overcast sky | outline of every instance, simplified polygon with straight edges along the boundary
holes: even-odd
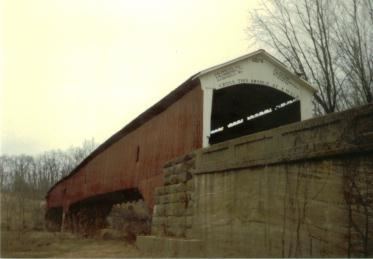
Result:
[[[256,50],[250,48],[245,31],[248,26],[248,10],[256,7],[256,1],[252,0],[145,1],[85,0],[6,0],[1,3],[1,77],[1,154],[35,154],[52,149],[65,149],[71,146],[78,146],[86,139],[94,138],[97,143],[101,143],[196,72]]]

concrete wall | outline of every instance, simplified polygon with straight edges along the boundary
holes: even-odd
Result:
[[[324,257],[335,256],[344,257],[348,255],[350,248],[353,256],[359,256],[364,255],[364,246],[363,241],[358,232],[349,221],[349,210],[344,195],[345,182],[344,174],[348,173],[349,168],[360,176],[368,178],[367,182],[373,180],[373,155],[351,158],[348,162],[354,165],[353,169],[342,159],[327,159],[294,163],[286,165],[273,165],[235,170],[228,170],[217,173],[200,174],[195,177],[196,190],[195,194],[196,198],[194,214],[193,237],[207,241],[207,255],[212,256],[297,257]],[[365,216],[363,206],[354,205],[355,209],[351,211],[358,221],[354,222],[364,231]],[[373,221],[370,215],[369,235],[373,235]],[[367,184],[363,183],[360,189],[366,189]],[[349,242],[349,231],[354,238]],[[373,247],[372,236],[368,246]]]
[[[193,179],[192,227],[183,238],[170,239],[168,233],[152,233],[159,238],[139,238],[138,245],[144,250],[158,242],[168,242],[167,247],[179,247],[180,253],[165,251],[164,255],[176,255],[183,256],[182,251],[188,251],[189,246],[198,244],[200,256],[239,257],[322,257],[373,256],[373,104],[348,111],[293,124],[228,141],[194,152],[195,167],[192,171]]]
[[[193,178],[195,186],[195,201],[192,237],[206,241],[206,255],[211,256],[248,256],[283,257],[314,256],[318,257],[331,256],[360,256],[373,255],[373,108],[373,104],[362,108],[290,125],[226,142],[207,149],[200,150],[197,156],[196,170]]]

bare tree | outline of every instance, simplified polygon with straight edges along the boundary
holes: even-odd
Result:
[[[82,147],[72,147],[67,151],[68,155],[70,155],[73,160],[74,167],[84,160],[96,147],[97,145],[94,140],[93,138],[89,140],[84,140],[81,146]]]
[[[1,156],[0,158],[0,162],[1,184],[1,193],[2,191],[1,197],[2,213],[1,215],[4,220],[6,226],[4,227],[8,230],[10,230],[12,225],[11,209],[12,205],[11,197],[5,193],[10,191],[11,189],[11,184],[12,175],[13,171],[11,167],[11,158],[8,156]]]
[[[346,93],[344,94],[343,99],[348,106],[360,105],[365,103],[369,103],[373,101],[373,30],[373,0],[351,0],[346,3],[340,3],[344,10],[344,19],[338,22],[337,47],[341,58],[339,64],[346,76],[349,88],[345,90]]]
[[[0,159],[0,187],[3,192],[5,189],[8,178],[7,166],[7,162],[8,158],[7,156],[1,156]]]
[[[39,191],[44,194],[50,187],[52,185],[59,179],[60,171],[61,169],[59,156],[57,151],[47,151],[40,155],[36,158],[36,162],[38,170],[38,180],[37,182]]]
[[[30,191],[29,186],[27,182],[28,176],[30,174],[33,163],[33,158],[30,156],[22,155],[12,157],[12,168],[14,172],[14,177],[12,185],[13,185],[12,189],[15,194],[17,208],[18,212],[14,215],[17,216],[21,224],[19,225],[18,232],[19,236],[21,235],[21,231],[26,227],[25,214],[27,204],[26,199]]]
[[[97,145],[93,139],[89,140],[85,140],[80,147],[72,147],[65,151],[57,150],[53,150],[47,151],[39,155],[33,157],[24,155],[18,155],[8,156],[6,155],[0,156],[0,181],[1,191],[8,191],[8,192],[25,194],[29,198],[43,198],[49,188],[60,179],[68,174],[84,159],[94,150]]]
[[[92,138],[91,140],[85,140],[80,147],[72,147],[66,151],[56,150],[47,151],[34,157],[26,155],[4,155],[0,156],[0,184],[2,193],[7,192],[7,194],[1,195],[2,205],[1,216],[5,218],[6,229],[14,228],[18,231],[19,239],[26,226],[36,227],[40,228],[42,220],[40,207],[35,207],[32,200],[43,199],[48,189],[60,179],[68,174],[85,158],[89,155],[96,146],[95,142]],[[25,215],[31,208],[33,212],[31,223],[29,218]]]
[[[266,45],[279,55],[286,64],[290,66],[293,70],[319,89],[315,96],[315,106],[318,113],[328,113],[341,110],[350,107],[350,103],[340,101],[346,99],[347,90],[353,79],[352,74],[346,73],[346,67],[350,67],[345,61],[345,56],[341,55],[341,39],[347,36],[340,33],[349,34],[341,30],[342,26],[348,26],[343,16],[355,2],[356,18],[359,4],[357,0],[344,0],[341,6],[342,1],[330,0],[316,0],[312,1],[302,0],[270,0],[262,3],[261,9],[257,9],[250,12],[251,26],[248,30],[249,38],[258,43]],[[360,27],[364,32],[371,31],[371,27]],[[357,24],[348,24],[350,29],[355,30]],[[360,32],[359,38],[369,44]],[[359,57],[359,64],[365,63]],[[350,62],[352,65],[352,60],[356,60],[356,55]],[[356,89],[361,89],[362,83]],[[351,12],[352,18],[355,12]],[[373,0],[368,0],[370,4]],[[364,102],[369,101],[369,97]]]

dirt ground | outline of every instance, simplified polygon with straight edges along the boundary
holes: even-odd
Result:
[[[45,257],[78,258],[84,258],[133,257],[147,257],[139,251],[134,244],[129,244],[122,240],[106,240],[80,237],[66,233],[56,233],[41,231],[31,231],[20,233],[16,231],[1,231],[1,250],[0,254],[1,258],[8,257],[38,258]]]

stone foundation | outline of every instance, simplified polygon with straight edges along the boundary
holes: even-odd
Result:
[[[160,187],[156,189],[156,204],[153,211],[152,228],[152,235],[184,238],[189,236],[190,230],[192,226],[193,214],[193,193],[194,185],[191,172],[195,166],[194,155],[188,155],[180,158],[165,165],[164,170],[164,186]]]

